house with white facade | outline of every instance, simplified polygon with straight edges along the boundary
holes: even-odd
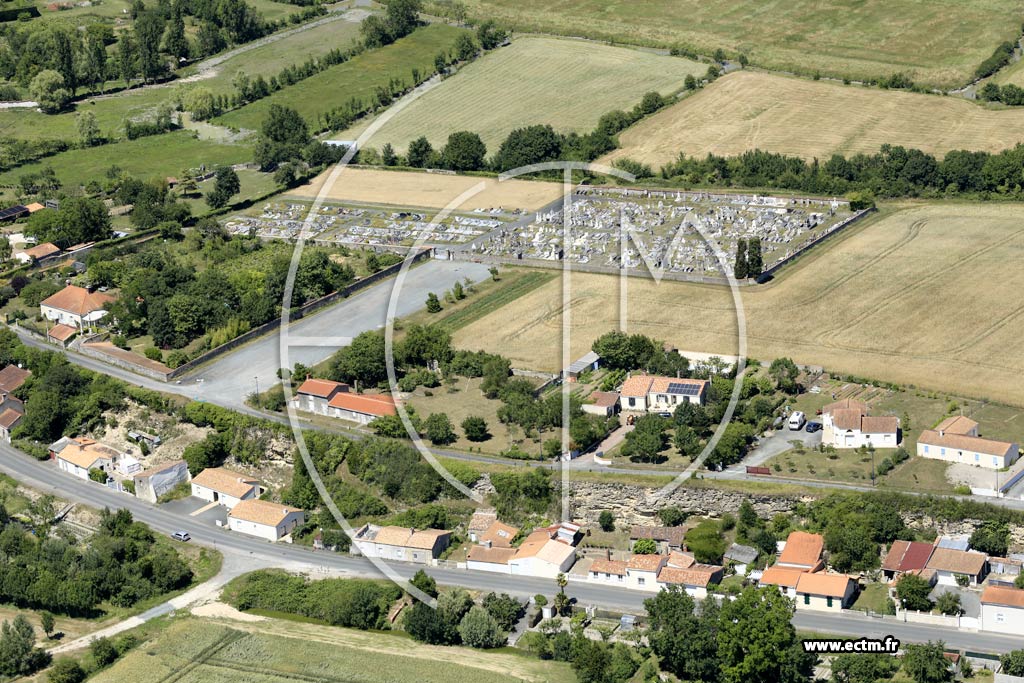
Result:
[[[191,480],[187,464],[184,460],[178,460],[135,473],[132,478],[134,483],[136,497],[143,499],[151,503],[156,503],[160,496],[167,494],[180,484]]]
[[[663,588],[672,585],[680,585],[692,597],[696,599],[707,598],[709,585],[720,584],[724,575],[722,566],[699,564],[693,564],[686,568],[671,566],[671,559],[659,572],[657,578],[658,585]]]
[[[989,585],[983,591],[980,601],[981,605],[980,626],[981,630],[986,631],[1003,633],[1020,636],[1024,636],[1024,590],[1009,587]]]
[[[329,416],[354,422],[364,425],[369,423],[378,418],[398,414],[394,400],[390,395],[380,394],[359,394],[347,392],[337,392],[327,403]]]
[[[1013,464],[1019,458],[1019,447],[1016,443],[980,437],[978,430],[978,423],[963,416],[954,416],[944,420],[933,429],[922,431],[917,440],[917,454],[922,457],[992,469],[1003,469]]]
[[[278,503],[256,499],[249,499],[238,502],[228,513],[228,526],[230,530],[275,542],[289,535],[295,528],[304,523],[305,519],[303,510]]]
[[[778,587],[781,592],[788,597],[796,600],[796,588],[801,576],[807,572],[803,569],[782,567],[774,565],[764,570],[758,584],[759,587],[772,586]]]
[[[538,529],[525,538],[509,561],[510,574],[554,578],[570,569],[576,560],[575,543],[577,542],[574,535],[561,529],[562,525]]]
[[[97,442],[91,439],[83,437],[74,438],[64,437],[49,446],[50,457],[57,463],[58,469],[83,479],[89,479],[89,472],[94,469],[109,473],[114,471],[122,454],[117,449]]]
[[[979,585],[984,579],[988,571],[988,557],[983,553],[972,551],[965,551],[939,547],[935,547],[926,564],[926,569],[934,571],[937,583],[950,586],[957,585],[957,576],[967,576],[970,585]]]
[[[872,446],[876,448],[896,448],[899,444],[899,419],[893,416],[869,416],[866,403],[850,399],[845,399],[828,405],[823,408],[821,417],[822,427],[822,443],[840,449],[848,449]]]
[[[246,475],[223,468],[205,468],[191,480],[192,496],[223,505],[230,510],[241,501],[257,498],[262,494],[263,490],[258,481]]]
[[[40,313],[44,319],[80,329],[90,327],[107,315],[107,310],[110,304],[115,300],[113,296],[97,291],[93,292],[81,287],[69,285],[60,291],[42,301],[40,305]]]
[[[432,529],[417,530],[408,527],[390,526],[380,526],[372,524],[366,524],[357,530],[350,549],[351,554],[393,560],[425,564],[439,556],[449,545],[451,538],[451,531]]]
[[[466,565],[469,570],[486,571],[506,574],[510,573],[510,561],[515,556],[517,549],[501,547],[490,547],[482,545],[475,545],[468,551]]]
[[[821,572],[802,573],[798,578],[795,588],[797,609],[839,612],[846,608],[853,600],[856,590],[856,583],[849,575]]]
[[[624,411],[657,413],[674,411],[677,406],[687,402],[703,405],[706,401],[710,384],[708,380],[645,375],[629,376],[620,389],[620,406]]]
[[[310,378],[302,382],[295,391],[292,400],[294,407],[298,410],[325,415],[329,414],[328,404],[337,393],[349,393],[349,385],[328,380]]]

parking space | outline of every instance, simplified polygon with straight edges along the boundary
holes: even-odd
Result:
[[[757,440],[756,444],[744,459],[729,469],[743,469],[747,466],[759,466],[771,458],[793,448],[793,441],[799,441],[807,449],[815,449],[821,444],[822,434],[821,430],[811,433],[807,432],[805,428],[798,430],[790,430],[784,426],[780,429],[775,431],[768,431]]]
[[[226,526],[227,518],[227,508],[221,505],[209,507],[209,502],[197,497],[189,497],[164,503],[159,507],[174,513],[191,517],[190,523],[207,526],[216,526],[218,521]]]

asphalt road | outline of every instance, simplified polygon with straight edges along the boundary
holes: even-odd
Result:
[[[313,572],[338,572],[354,576],[380,576],[375,567],[364,558],[312,550],[298,546],[271,543],[200,524],[190,517],[157,507],[133,497],[59,471],[51,462],[38,462],[5,444],[0,444],[0,470],[32,488],[92,507],[124,508],[157,531],[169,534],[180,529],[188,530],[195,542],[232,555],[251,558],[253,566],[281,566]],[[793,623],[800,629],[833,634],[872,637],[891,635],[907,643],[942,639],[948,647],[973,651],[1004,652],[1021,647],[1021,640],[1016,637],[956,630],[850,614],[797,612]],[[551,595],[556,589],[554,580],[525,577],[512,578],[507,575],[446,568],[428,568],[428,572],[441,584],[462,586],[478,590],[507,592],[518,597],[527,597],[540,593]],[[651,594],[580,582],[570,582],[566,590],[582,606],[592,605],[637,614],[643,614],[643,600]],[[421,566],[402,563],[389,563],[399,576],[411,577]]]

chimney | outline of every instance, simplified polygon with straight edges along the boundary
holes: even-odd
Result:
[[[488,539],[484,541],[483,546],[488,549],[492,548],[492,539]]]

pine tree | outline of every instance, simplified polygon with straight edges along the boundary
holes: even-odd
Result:
[[[741,238],[737,241],[735,265],[734,268],[734,277],[738,280],[746,279],[748,275],[747,256],[747,241]]]

